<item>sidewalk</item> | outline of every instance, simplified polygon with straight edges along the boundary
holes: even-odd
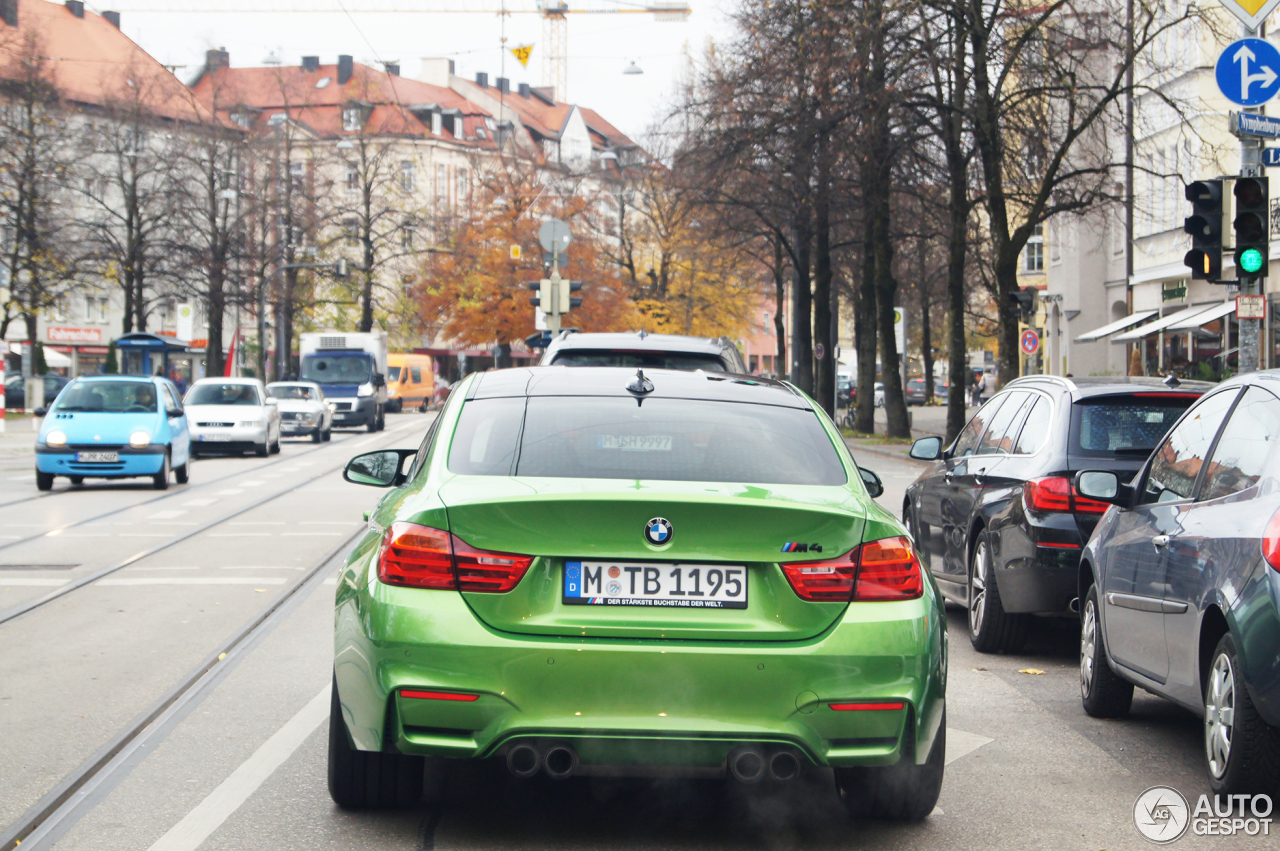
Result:
[[[876,408],[874,415],[876,438],[863,439],[855,438],[846,438],[846,443],[851,449],[861,453],[870,453],[893,458],[916,464],[926,464],[909,457],[910,444],[891,444],[876,442],[884,440],[883,436],[887,430],[887,416],[883,408]],[[911,435],[913,439],[932,435],[945,436],[947,413],[946,405],[909,407],[908,411],[911,417]],[[971,415],[976,408],[969,405],[966,409],[966,416]]]

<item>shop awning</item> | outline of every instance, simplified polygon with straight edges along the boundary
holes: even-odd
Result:
[[[1074,342],[1091,342],[1103,338],[1132,326],[1156,314],[1156,310],[1148,310],[1136,312],[1121,319],[1076,337]]]
[[[1190,307],[1141,326],[1124,334],[1119,335],[1112,338],[1112,343],[1119,343],[1132,342],[1186,321],[1208,310],[1212,306],[1199,305]]]
[[[1170,326],[1168,330],[1173,331],[1184,331],[1200,327],[1210,322],[1215,321],[1234,312],[1236,306],[1233,300],[1215,306],[1182,322]]]
[[[46,365],[55,368],[69,368],[71,365],[71,359],[61,353],[45,347],[43,353]]]

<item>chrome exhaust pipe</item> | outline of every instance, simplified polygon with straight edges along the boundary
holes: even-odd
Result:
[[[801,765],[799,760],[791,751],[781,751],[774,754],[769,762],[769,774],[776,781],[789,781],[795,779],[801,771]]]
[[[762,753],[756,748],[749,746],[741,746],[730,753],[727,761],[730,772],[735,779],[744,784],[754,784],[763,779],[767,770],[767,763]]]
[[[518,744],[509,750],[507,756],[507,767],[512,774],[519,778],[526,779],[536,775],[543,765],[543,758],[541,753],[530,744]]]
[[[1074,613],[1079,614],[1080,610],[1080,601],[1079,596],[1071,600],[1068,606],[1070,612]]]
[[[549,777],[556,780],[568,779],[577,769],[579,761],[576,751],[567,745],[555,745],[547,751],[544,760],[544,768]]]

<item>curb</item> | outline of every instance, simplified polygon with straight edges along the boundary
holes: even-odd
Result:
[[[876,445],[857,444],[846,439],[845,443],[851,452],[872,454],[924,467],[928,466],[928,462],[915,459],[901,452],[895,451]]]

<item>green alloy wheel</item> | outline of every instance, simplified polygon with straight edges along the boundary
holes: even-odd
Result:
[[[750,376],[604,367],[536,367],[476,373],[459,383],[417,449],[376,451],[350,459],[347,481],[387,488],[338,579],[335,625],[335,700],[328,781],[341,807],[407,805],[419,777],[399,756],[498,761],[518,777],[566,778],[581,772],[652,773],[693,768],[721,772],[728,782],[787,782],[809,765],[837,769],[837,793],[855,817],[917,820],[928,815],[942,782],[946,624],[941,597],[919,561],[904,525],[872,501],[835,426],[812,400],[789,384]]]

